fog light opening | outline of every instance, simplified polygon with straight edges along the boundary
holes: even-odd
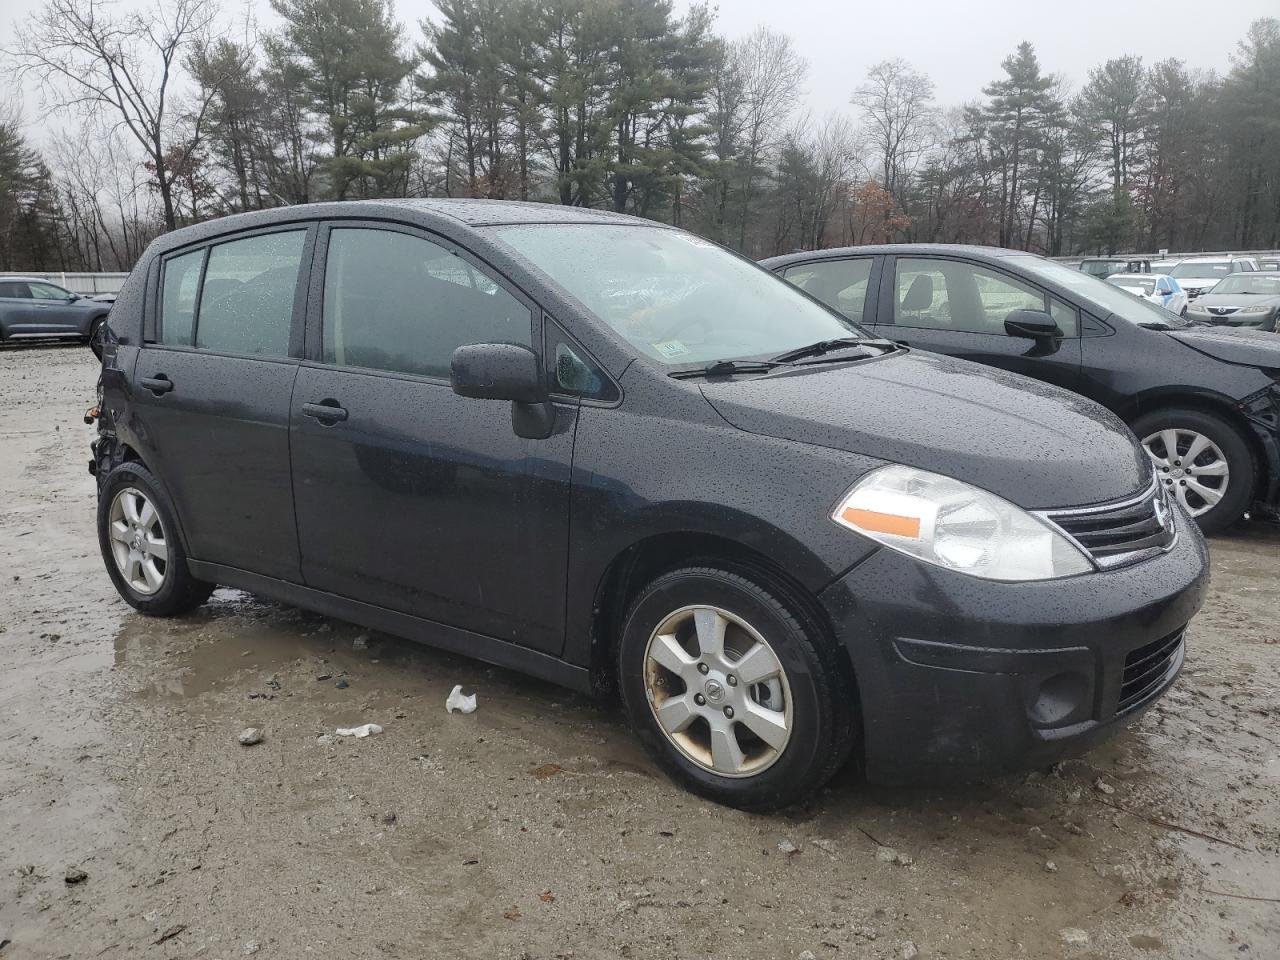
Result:
[[[1036,699],[1029,709],[1029,716],[1035,725],[1043,727],[1053,726],[1077,719],[1077,713],[1085,706],[1089,691],[1089,679],[1079,672],[1067,672],[1051,676],[1042,682]]]

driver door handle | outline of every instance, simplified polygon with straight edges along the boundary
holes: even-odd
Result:
[[[329,425],[346,420],[349,412],[332,399],[318,403],[304,403],[301,408],[303,415],[314,418],[324,424]]]

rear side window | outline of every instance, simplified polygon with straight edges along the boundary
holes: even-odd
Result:
[[[160,325],[160,342],[171,345],[192,346],[193,342],[195,306],[204,251],[200,250],[167,260],[164,267]]]
[[[325,363],[448,378],[452,354],[459,345],[482,342],[508,342],[531,346],[533,314],[526,306],[462,258],[434,242],[400,232],[367,228],[336,228],[330,234],[325,272],[322,330],[323,359]]]
[[[9,281],[0,281],[0,297],[7,298],[15,298],[28,299],[31,295],[26,282]]]
[[[197,347],[223,352],[277,358],[288,357],[294,300],[305,234],[304,229],[260,235],[222,243],[211,248],[200,299],[195,343]]]
[[[873,262],[871,258],[830,260],[792,266],[784,270],[783,275],[787,280],[855,322],[863,322],[869,279]]]

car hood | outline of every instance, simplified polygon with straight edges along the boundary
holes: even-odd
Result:
[[[1254,306],[1263,306],[1273,308],[1280,305],[1280,296],[1269,296],[1238,294],[1220,294],[1208,293],[1197,300],[1197,307],[1227,307],[1237,309]]]
[[[1028,509],[1084,505],[1130,496],[1151,482],[1149,460],[1116,416],[1089,400],[1050,385],[985,366],[931,354],[905,351],[876,360],[814,368],[753,379],[703,383],[703,395],[730,424],[745,431],[843,450],[952,476],[990,491]]]
[[[1205,355],[1231,363],[1261,367],[1280,368],[1280,336],[1274,333],[1255,329],[1196,326],[1165,333],[1184,345]]]

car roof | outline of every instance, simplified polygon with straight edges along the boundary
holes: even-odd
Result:
[[[1179,261],[1179,265],[1191,265],[1207,263],[1219,263],[1225,261],[1232,262],[1238,260],[1246,260],[1251,258],[1227,254],[1213,256],[1204,256],[1188,258]]]
[[[793,263],[813,260],[846,258],[856,256],[897,255],[901,256],[924,255],[946,255],[963,256],[971,259],[996,261],[1013,257],[1036,256],[1025,251],[989,246],[957,244],[921,244],[888,244],[855,246],[807,251],[800,251],[761,260],[761,264],[770,268]]]
[[[667,225],[637,217],[596,209],[547,203],[482,199],[443,198],[411,198],[324,202],[278,207],[234,214],[182,228],[163,235],[155,241],[149,253],[161,254],[187,245],[201,243],[229,234],[289,223],[330,219],[381,219],[406,222],[427,227],[456,238],[469,233],[475,228],[499,225],[548,223],[623,224],[660,229],[675,229]]]
[[[62,286],[57,282],[44,277],[5,275],[0,275],[0,281],[38,283],[48,283],[57,286]]]
[[[1154,280],[1169,279],[1168,275],[1160,273],[1132,273],[1127,272],[1111,274],[1105,279],[1112,280],[1119,278],[1148,279]]]

